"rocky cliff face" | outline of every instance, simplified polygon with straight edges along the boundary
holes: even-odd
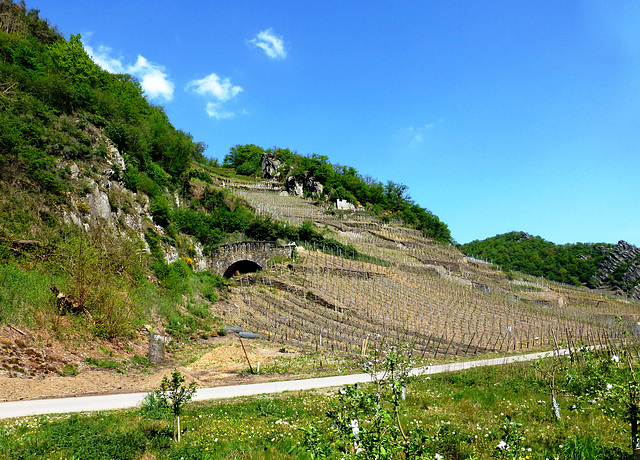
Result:
[[[323,185],[312,176],[307,173],[304,178],[300,180],[293,176],[289,175],[284,181],[284,186],[287,193],[294,196],[304,196],[305,193],[309,193],[314,196],[320,196],[323,192]],[[272,179],[278,181],[281,179],[282,162],[273,155],[274,154],[266,153],[262,155],[261,166],[261,174],[267,179]]]
[[[165,233],[163,228],[153,222],[149,199],[146,194],[132,191],[126,188],[122,180],[126,167],[123,157],[107,136],[96,127],[89,125],[86,129],[92,138],[105,144],[107,149],[105,158],[89,163],[80,161],[60,160],[57,164],[58,169],[70,171],[69,179],[74,191],[67,193],[66,205],[60,207],[59,212],[64,222],[78,226],[87,231],[98,229],[103,229],[123,238],[138,239],[146,252],[151,252],[144,236],[146,230],[150,228],[162,237]],[[206,270],[206,260],[202,252],[202,246],[196,241],[191,241],[194,253],[192,258],[194,271]],[[171,263],[180,258],[177,249],[163,240],[161,246],[166,262]],[[176,192],[172,197],[176,205],[182,204],[179,196]]]
[[[625,292],[629,297],[640,299],[640,249],[626,242],[621,240],[616,247],[611,250],[600,266],[594,277],[598,285],[603,286],[608,284],[615,288]]]
[[[323,185],[312,176],[307,174],[301,181],[292,176],[287,177],[284,185],[286,190],[290,195],[297,196],[302,196],[306,193],[309,193],[314,196],[320,196],[323,192]]]
[[[270,179],[279,180],[281,175],[280,173],[280,169],[282,166],[282,162],[275,157],[275,155],[268,153],[262,154],[261,167],[261,173],[266,179]]]

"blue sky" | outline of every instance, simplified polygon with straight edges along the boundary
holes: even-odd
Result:
[[[230,147],[239,144],[287,147],[301,154],[326,154],[333,163],[352,166],[377,180],[405,183],[413,200],[439,216],[448,225],[455,239],[462,243],[514,230],[526,231],[557,243],[626,241],[640,246],[640,3],[628,1],[382,1],[243,1],[31,0],[26,5],[39,11],[67,37],[80,33],[87,49],[104,68],[137,76],[152,103],[162,105],[174,125],[209,145],[205,155],[222,160]]]

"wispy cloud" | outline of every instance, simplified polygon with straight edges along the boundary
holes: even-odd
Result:
[[[412,126],[408,127],[410,133],[413,135],[412,142],[421,143],[424,139],[425,133],[434,128],[434,123],[429,123],[415,128]]]
[[[85,43],[84,47],[87,53],[92,59],[96,63],[105,70],[112,73],[127,73],[139,79],[142,88],[149,98],[169,101],[173,99],[174,85],[165,72],[164,66],[149,61],[144,57],[138,54],[137,61],[133,64],[123,64],[123,57],[114,57],[112,49],[105,46],[99,46],[96,50]]]
[[[215,102],[208,102],[206,106],[206,111],[209,116],[218,120],[233,118],[237,115],[233,112],[224,109],[221,103]]]
[[[243,91],[242,87],[232,84],[229,78],[222,78],[213,73],[201,79],[190,81],[185,88],[210,100],[206,104],[206,111],[209,116],[218,120],[232,118],[237,114],[225,108],[224,103],[228,102],[235,98],[239,93]]]
[[[284,46],[283,38],[274,34],[273,30],[270,28],[258,33],[255,38],[249,40],[249,43],[254,46],[261,48],[270,59],[283,59],[287,56],[287,52]]]
[[[111,73],[124,73],[124,67],[122,63],[122,57],[118,58],[114,58],[112,55],[112,48],[100,45],[97,50],[90,46],[91,45],[84,44],[85,50],[92,60],[102,68]]]
[[[428,133],[434,129],[437,125],[443,121],[442,118],[437,121],[424,124],[416,127],[410,126],[404,131],[409,135],[411,144],[419,144],[423,142]]]

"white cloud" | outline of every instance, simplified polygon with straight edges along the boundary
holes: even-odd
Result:
[[[206,106],[206,111],[209,116],[218,120],[227,119],[235,117],[236,113],[225,108],[225,103],[231,102],[243,89],[239,86],[232,84],[229,78],[220,78],[217,74],[213,73],[203,78],[188,83],[186,89],[209,99]]]
[[[142,88],[150,99],[157,99],[168,101],[172,100],[174,91],[174,85],[165,72],[164,66],[149,61],[139,54],[137,60],[134,65],[124,65],[122,57],[113,57],[111,48],[104,46],[100,46],[96,51],[90,46],[85,44],[84,47],[87,53],[92,59],[96,63],[105,70],[111,73],[126,73],[136,77],[140,82]]]
[[[283,59],[287,56],[287,52],[284,46],[283,38],[276,36],[271,28],[263,31],[259,32],[255,38],[249,41],[250,44],[260,48],[265,52],[267,56],[273,59]]]
[[[232,85],[229,78],[222,79],[214,73],[213,73],[199,80],[194,80],[188,83],[187,89],[194,88],[193,91],[204,96],[212,96],[219,101],[227,101],[235,97],[243,89],[239,86]]]
[[[235,117],[235,112],[226,111],[222,108],[221,104],[216,102],[208,102],[206,106],[206,111],[209,116],[218,120],[231,118]]]
[[[115,58],[111,56],[112,52],[111,48],[102,45],[98,47],[97,51],[88,45],[84,45],[85,50],[95,63],[105,70],[111,73],[124,73],[124,67],[122,63],[122,58]]]
[[[164,67],[158,64],[150,62],[142,56],[138,54],[138,58],[135,64],[127,67],[127,72],[139,78],[141,86],[146,93],[153,99],[157,98],[169,101],[173,98],[174,84],[169,80],[167,75],[164,71]]]

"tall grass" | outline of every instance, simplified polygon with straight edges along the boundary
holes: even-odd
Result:
[[[0,323],[21,322],[32,323],[32,314],[36,311],[49,310],[55,303],[55,298],[49,288],[50,283],[58,282],[59,278],[40,269],[24,269],[14,262],[0,264]]]

